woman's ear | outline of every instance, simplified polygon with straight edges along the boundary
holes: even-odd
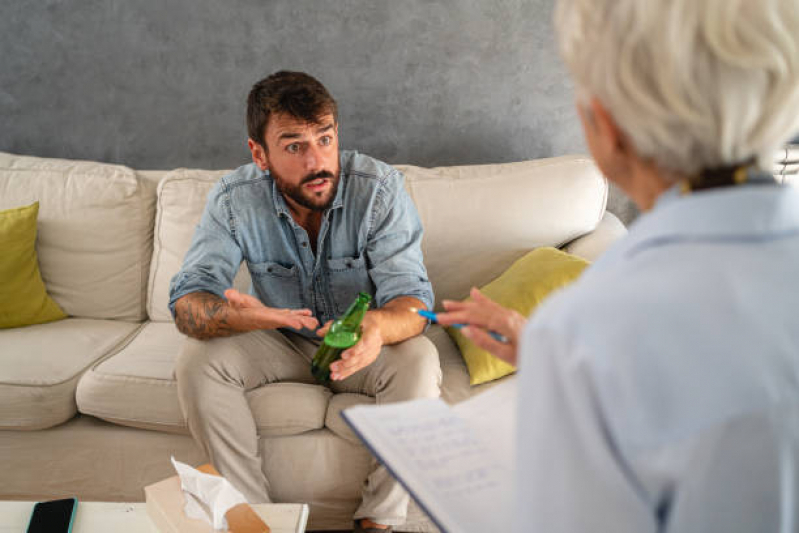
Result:
[[[605,176],[619,186],[629,195],[631,194],[634,163],[638,160],[635,149],[609,112],[599,100],[594,97],[588,103],[578,107],[586,137],[587,144],[595,162]]]
[[[251,151],[253,162],[263,171],[269,171],[269,160],[267,151],[265,147],[248,137],[248,147]]]
[[[619,127],[616,122],[604,106],[597,98],[592,98],[590,104],[590,121],[602,140],[605,147],[611,155],[629,155],[631,146],[623,132]]]

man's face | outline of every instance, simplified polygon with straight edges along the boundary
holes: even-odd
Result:
[[[266,129],[266,141],[268,150],[265,155],[265,162],[280,191],[289,202],[316,211],[323,211],[329,207],[335,197],[340,178],[340,172],[337,126],[332,115],[321,116],[317,123],[308,123],[285,114],[271,116]]]

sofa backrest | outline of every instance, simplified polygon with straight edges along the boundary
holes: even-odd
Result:
[[[396,165],[406,175],[406,187],[417,207],[424,227],[423,252],[438,306],[442,299],[460,299],[466,296],[471,286],[485,284],[501,273],[526,252],[539,246],[560,246],[594,229],[604,214],[608,190],[606,182],[590,159],[584,156],[566,156],[517,163],[431,168]],[[165,175],[159,184],[154,244],[147,307],[150,318],[156,321],[172,320],[168,307],[169,281],[179,269],[203,210],[208,192],[214,183],[229,171],[210,171],[178,169]],[[249,286],[249,277],[243,267],[233,284],[242,291]]]
[[[37,249],[42,277],[49,293],[67,314],[78,317],[138,321],[146,318],[145,300],[152,246],[155,192],[153,183],[138,179],[136,173],[130,168],[93,162],[37,158],[0,153],[0,210],[39,202]]]
[[[170,281],[180,268],[204,209],[209,191],[220,178],[231,171],[227,170],[214,171],[191,169],[177,169],[165,174],[158,185],[153,254],[149,283],[147,309],[150,319],[154,321],[171,321],[172,317],[168,307]],[[250,279],[244,262],[234,281],[234,287],[242,291],[249,290]]]
[[[459,300],[467,297],[471,286],[479,287],[498,277],[516,260],[534,248],[545,246],[559,247],[578,237],[594,230],[604,214],[608,191],[608,184],[591,159],[585,156],[562,156],[514,163],[434,168],[430,169],[397,165],[407,178],[407,187],[420,215],[424,229],[423,249],[425,262],[434,290],[438,310],[443,299]]]

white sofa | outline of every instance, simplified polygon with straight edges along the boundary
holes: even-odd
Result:
[[[36,158],[0,153],[0,210],[40,201],[38,252],[42,275],[51,295],[71,317],[63,321],[0,331],[0,499],[39,499],[75,495],[84,500],[142,501],[144,486],[173,474],[169,455],[195,465],[206,460],[188,435],[179,407],[172,367],[183,338],[175,328],[167,307],[169,280],[179,267],[212,184],[226,172],[205,170],[141,171],[102,163]],[[472,285],[484,285],[530,249],[545,245],[560,246],[591,260],[626,231],[613,215],[605,212],[608,185],[588,158],[579,155],[507,164],[427,169],[400,165],[425,227],[423,252],[437,300],[464,298]],[[340,409],[371,399],[355,394],[332,395],[325,387],[287,383],[266,386],[249,395],[261,436],[264,470],[271,482],[275,501],[310,503],[312,529],[348,528],[360,497],[360,486],[369,469],[370,456],[339,418]],[[439,349],[443,378],[443,398],[457,403],[487,386],[470,388],[466,368],[453,341],[436,325],[426,333]],[[432,526],[412,503],[405,530],[432,530]],[[246,289],[249,276],[242,270],[235,285]]]

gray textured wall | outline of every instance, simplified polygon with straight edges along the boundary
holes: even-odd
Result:
[[[3,0],[0,10],[0,150],[42,156],[90,159],[154,169],[179,167],[230,168],[247,161],[244,101],[253,82],[278,69],[302,69],[318,77],[340,102],[342,146],[357,149],[386,161],[426,166],[503,162],[585,151],[566,74],[557,56],[551,25],[553,0],[263,0]],[[611,209],[627,218],[625,200],[614,194]]]

